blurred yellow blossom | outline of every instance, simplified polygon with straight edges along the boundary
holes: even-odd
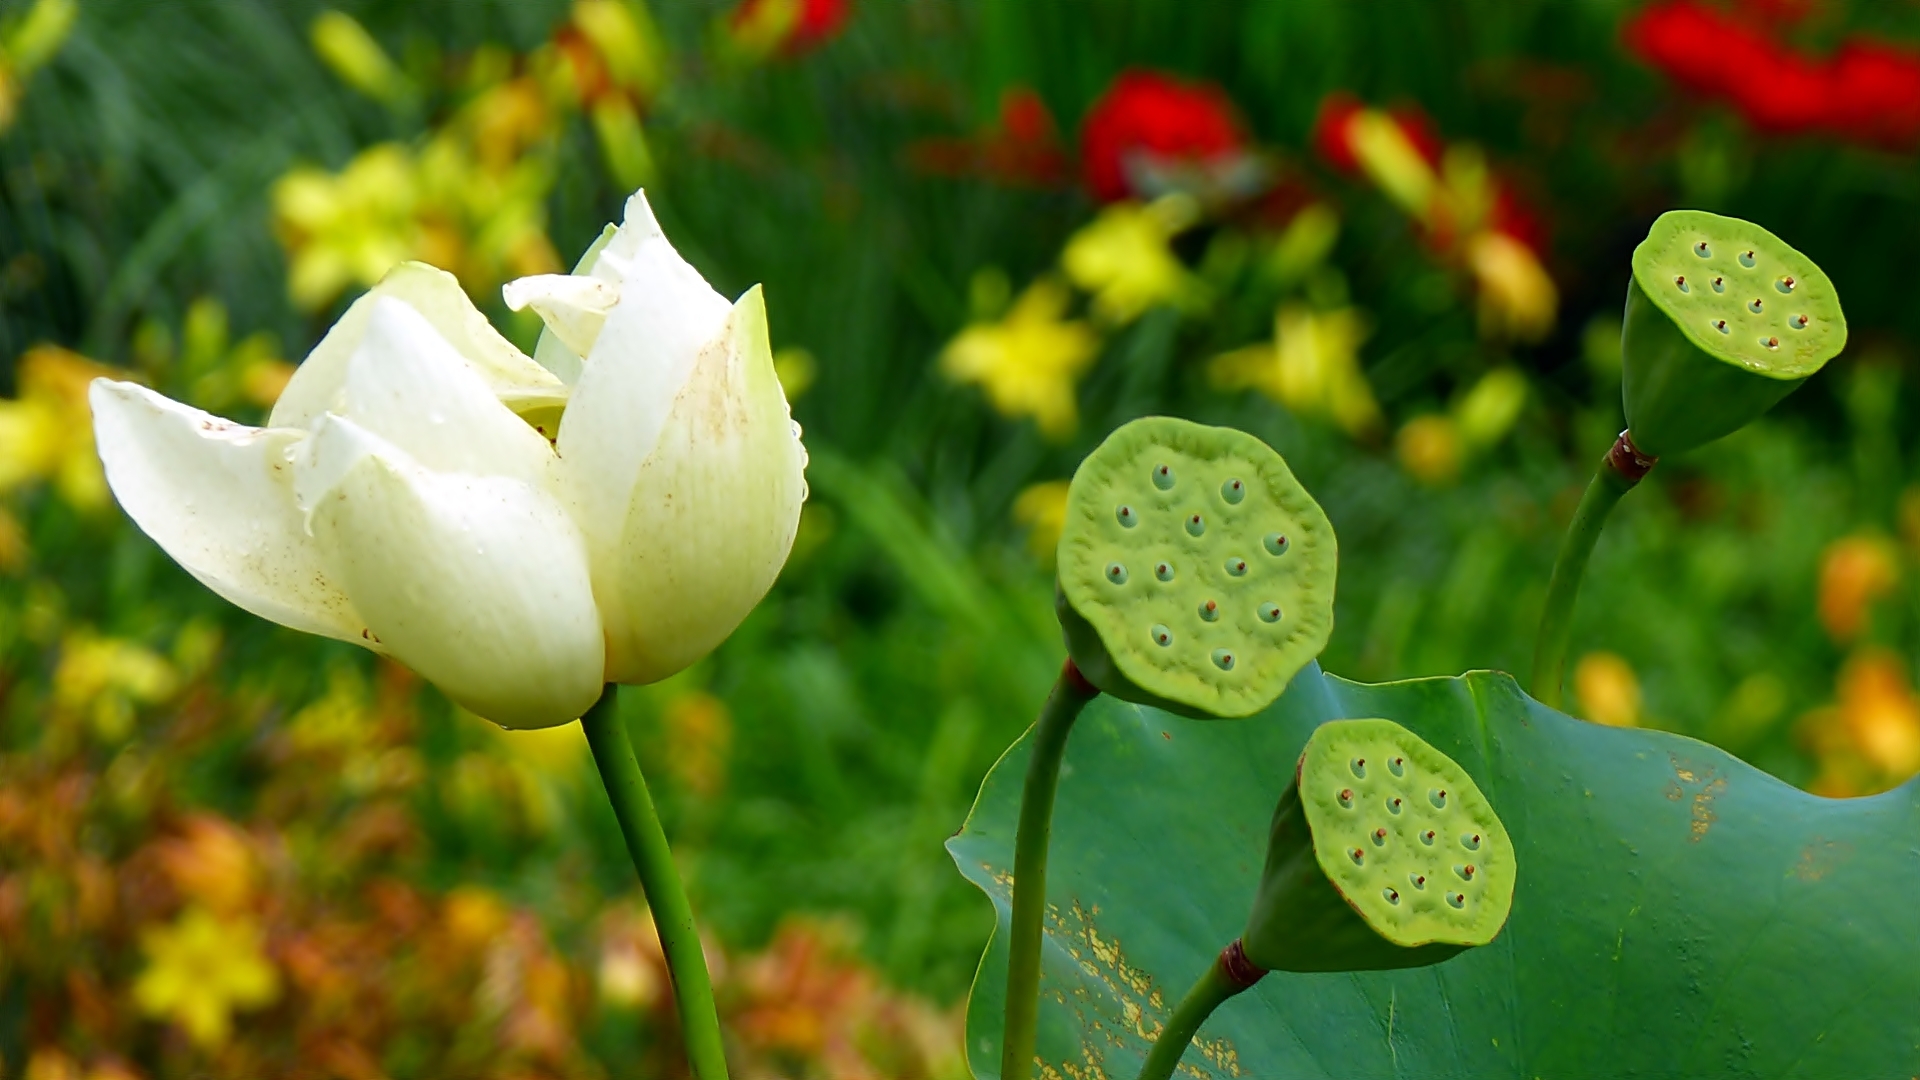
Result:
[[[1507,233],[1489,230],[1477,233],[1468,240],[1465,249],[1466,261],[1478,284],[1478,317],[1481,330],[1486,336],[1532,342],[1544,339],[1551,331],[1557,315],[1558,295],[1555,284],[1532,249]]]
[[[1446,485],[1458,478],[1464,454],[1459,428],[1453,419],[1443,414],[1428,414],[1413,418],[1403,425],[1395,438],[1396,455],[1403,468],[1418,481],[1434,486]]]
[[[1822,768],[1808,790],[1837,798],[1869,794],[1893,787],[1920,771],[1920,699],[1916,699],[1904,664],[1896,654],[1884,649],[1867,647],[1845,662],[1837,679],[1837,704],[1812,711],[1803,719],[1802,727]]]
[[[187,402],[208,411],[223,412],[243,402],[262,409],[271,407],[293,375],[294,366],[282,359],[276,337],[267,331],[255,332],[236,342],[232,338],[228,309],[216,298],[202,296],[190,302],[181,321],[178,343],[169,327],[155,318],[142,323],[135,332],[135,353],[143,367],[165,375],[158,380],[178,383]]]
[[[1529,387],[1524,375],[1513,367],[1499,367],[1488,371],[1456,402],[1453,411],[1462,439],[1471,447],[1478,449],[1494,445],[1506,436],[1518,419],[1526,403]]]
[[[1441,180],[1435,170],[1398,120],[1378,109],[1361,109],[1351,122],[1349,138],[1354,159],[1364,173],[1394,202],[1409,215],[1423,220],[1427,218]]]
[[[456,887],[445,898],[441,917],[445,931],[456,946],[466,949],[483,949],[505,930],[513,912],[500,897],[481,887],[468,885]]]
[[[602,921],[597,979],[601,999],[617,1007],[634,1009],[651,1006],[660,1001],[667,988],[665,964],[656,929],[648,918],[625,905],[613,905]]]
[[[264,952],[264,936],[257,924],[245,916],[221,919],[202,906],[189,907],[174,924],[144,929],[140,941],[147,963],[133,985],[133,1001],[144,1015],[179,1024],[196,1044],[209,1048],[223,1046],[231,1036],[233,1013],[271,1005],[280,995],[280,975]]]
[[[1625,659],[1611,652],[1595,651],[1583,655],[1577,663],[1573,675],[1573,690],[1589,721],[1603,725],[1618,727],[1637,727],[1641,720],[1642,700],[1639,682],[1634,671]]]
[[[34,481],[51,480],[62,498],[78,509],[91,510],[106,506],[108,491],[94,444],[87,389],[94,377],[123,377],[127,372],[101,365],[62,347],[43,344],[29,349],[17,362],[17,399],[0,401],[0,494]]]
[[[796,399],[812,386],[817,376],[818,365],[812,353],[807,349],[789,345],[774,352],[773,361],[776,375],[789,402]]]
[[[324,307],[349,285],[371,286],[402,260],[418,259],[454,272],[470,292],[489,293],[507,278],[554,272],[562,267],[546,233],[545,200],[553,185],[554,165],[545,149],[554,131],[553,113],[535,78],[522,76],[485,85],[416,151],[400,143],[382,143],[360,152],[339,174],[308,166],[295,168],[276,181],[272,194],[276,231],[289,255],[289,292],[298,306],[312,310]]]
[[[1032,484],[1019,493],[1012,506],[1012,517],[1028,530],[1028,544],[1034,555],[1049,564],[1054,559],[1067,514],[1067,499],[1070,483],[1064,479]]]
[[[507,729],[488,723],[485,727],[509,749],[514,760],[531,766],[544,773],[558,775],[570,773],[580,761],[587,748],[582,731],[578,725],[571,724],[539,729]]]
[[[1325,203],[1315,202],[1304,207],[1294,214],[1274,241],[1266,262],[1269,271],[1281,284],[1289,284],[1299,280],[1324,261],[1338,240],[1341,225],[1339,215]]]
[[[311,166],[293,169],[276,181],[271,192],[276,228],[290,256],[289,291],[296,305],[311,310],[323,307],[349,285],[373,285],[392,267],[416,255],[421,247],[421,229],[413,216],[419,192],[412,154],[399,143],[383,143],[362,151],[338,175]]]
[[[343,11],[327,10],[314,18],[309,27],[310,40],[315,51],[331,70],[347,84],[364,95],[391,106],[405,105],[415,97],[416,91],[411,82],[360,23]]]
[[[1093,295],[1093,312],[1110,325],[1126,325],[1151,307],[1164,304],[1192,310],[1204,298],[1204,287],[1173,252],[1169,241],[1198,220],[1198,204],[1189,196],[1174,193],[1146,205],[1121,201],[1102,209],[1094,221],[1081,228],[1068,240],[1061,257],[1062,268],[1075,285]]]
[[[1845,644],[1857,638],[1866,627],[1871,603],[1892,591],[1901,576],[1898,552],[1889,540],[1873,534],[1856,534],[1833,541],[1822,555],[1819,580],[1818,612],[1821,623],[1835,642]]]
[[[80,10],[79,0],[35,0],[26,11],[0,22],[0,131],[7,130],[17,117],[19,103],[27,81],[57,54],[70,34]]]
[[[1286,303],[1276,313],[1274,341],[1219,354],[1209,365],[1210,378],[1222,389],[1255,388],[1298,414],[1326,416],[1351,435],[1367,435],[1378,429],[1383,421],[1379,407],[1359,366],[1358,348],[1371,332],[1363,315],[1352,307],[1320,312],[1301,303]]]
[[[703,798],[711,798],[720,792],[727,777],[733,729],[731,715],[725,703],[710,693],[696,690],[677,695],[668,701],[663,711],[662,718],[670,770],[689,791]]]
[[[169,699],[178,687],[178,678],[171,665],[157,653],[133,642],[99,635],[84,627],[67,633],[53,679],[54,699],[67,713],[87,716],[99,737],[112,742],[125,736],[130,728],[135,706],[153,704]]]
[[[1044,277],[1027,288],[1000,321],[972,324],[949,343],[939,359],[943,372],[956,380],[981,384],[996,409],[1008,417],[1033,417],[1043,434],[1056,439],[1070,434],[1077,425],[1076,383],[1096,358],[1101,339],[1087,323],[1063,318],[1071,296],[1057,280]]]

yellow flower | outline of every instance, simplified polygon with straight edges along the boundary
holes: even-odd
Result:
[[[400,143],[382,143],[359,153],[338,175],[308,166],[291,170],[277,181],[272,192],[276,230],[290,258],[289,291],[297,305],[310,310],[322,308],[350,285],[371,286],[401,262],[415,258],[453,271],[471,292],[490,293],[506,278],[554,272],[562,268],[546,233],[545,201],[555,179],[548,149],[554,117],[535,79],[521,76],[485,87],[416,152]]]
[[[53,680],[55,702],[70,715],[86,714],[101,737],[112,742],[124,736],[131,725],[135,704],[155,704],[171,697],[178,687],[178,678],[171,665],[156,653],[133,642],[101,636],[83,627],[68,634],[62,644],[61,655]]]
[[[1866,627],[1871,604],[1889,593],[1899,581],[1900,567],[1897,551],[1889,541],[1874,535],[1855,535],[1836,540],[1829,545],[1822,556],[1817,610],[1822,624],[1834,641],[1844,644],[1857,638]]]
[[[1030,485],[1019,493],[1012,507],[1012,515],[1016,521],[1028,528],[1028,545],[1036,557],[1048,562],[1054,558],[1067,513],[1068,480],[1054,480]]]
[[[1413,418],[1402,427],[1395,438],[1396,453],[1404,469],[1418,480],[1429,485],[1438,486],[1450,483],[1458,477],[1463,457],[1462,441],[1458,426],[1449,416],[1429,414]]]
[[[222,1047],[232,1035],[232,1013],[270,1005],[280,996],[279,973],[264,952],[262,931],[251,919],[240,916],[223,921],[202,907],[192,907],[170,926],[148,928],[141,933],[141,946],[148,963],[133,985],[133,1000],[143,1014],[179,1024],[198,1046],[210,1048]]]
[[[308,27],[312,46],[325,64],[347,84],[368,97],[392,106],[406,105],[417,93],[411,82],[360,23],[344,12],[329,9],[316,17]]]
[[[105,505],[107,493],[104,475],[94,447],[87,387],[95,377],[125,374],[57,346],[40,344],[28,350],[17,363],[18,398],[0,401],[0,493],[35,481],[52,480],[61,496],[74,507],[91,510]]]
[[[1379,110],[1363,109],[1351,121],[1352,154],[1364,173],[1408,215],[1424,220],[1428,217],[1441,180],[1398,120]]]
[[[1485,231],[1474,235],[1466,244],[1465,258],[1478,284],[1478,317],[1481,331],[1488,336],[1527,341],[1541,341],[1552,329],[1557,315],[1558,289],[1530,247],[1503,232]]]
[[[1208,368],[1215,384],[1223,389],[1255,388],[1298,414],[1327,416],[1351,435],[1367,435],[1382,424],[1381,412],[1359,367],[1358,348],[1370,332],[1361,313],[1351,307],[1322,312],[1291,302],[1277,311],[1274,341],[1237,350],[1215,357]]]
[[[57,53],[69,35],[81,9],[78,0],[36,0],[26,14],[0,22],[0,131],[7,129],[16,118],[19,100],[28,79]]]
[[[1590,721],[1608,726],[1623,727],[1638,727],[1641,716],[1641,691],[1636,675],[1625,659],[1611,652],[1595,651],[1582,656],[1576,665],[1573,678],[1575,694]]]
[[[1471,448],[1483,448],[1496,444],[1512,429],[1525,405],[1529,389],[1525,376],[1515,368],[1503,367],[1487,371],[1456,403],[1453,411],[1462,438]]]
[[[290,256],[289,289],[295,304],[310,311],[323,307],[349,285],[372,285],[398,264],[415,255],[422,245],[421,229],[414,216],[419,189],[412,154],[399,143],[383,143],[361,152],[337,175],[310,166],[291,170],[274,184],[271,195],[277,231]]]
[[[961,332],[945,349],[940,360],[943,371],[956,380],[981,384],[995,408],[1007,417],[1032,417],[1044,434],[1058,439],[1071,433],[1077,425],[1076,383],[1096,358],[1101,339],[1087,323],[1062,318],[1071,297],[1058,281],[1042,278],[1029,287],[1000,321],[974,324]]]
[[[1199,213],[1191,197],[1176,194],[1164,197],[1146,206],[1131,202],[1118,202],[1102,210],[1093,222],[1080,229],[1068,240],[1060,264],[1074,284],[1093,295],[1093,311],[1111,325],[1125,325],[1151,307],[1164,304],[1190,309],[1200,304],[1204,295],[1201,284],[1172,251],[1169,240],[1192,225]]]

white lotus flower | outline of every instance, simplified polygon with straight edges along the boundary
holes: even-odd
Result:
[[[642,195],[633,196],[623,228],[609,231],[583,261],[584,275],[524,279],[509,286],[510,303],[532,302],[554,329],[536,364],[495,332],[447,274],[421,264],[404,264],[354,304],[299,368],[263,429],[235,425],[130,383],[98,379],[91,390],[97,441],[111,487],[133,520],[194,576],[237,605],[286,626],[359,643],[410,665],[462,705],[506,727],[547,727],[577,718],[610,681],[650,682],[684,668],[723,640],[772,585],[790,547],[804,493],[804,455],[772,366],[759,288],[729,306],[664,240]]]

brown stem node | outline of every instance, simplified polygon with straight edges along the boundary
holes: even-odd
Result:
[[[1624,479],[1629,486],[1636,484],[1656,465],[1659,458],[1645,454],[1634,444],[1630,430],[1623,430],[1607,454],[1606,460],[1608,467]]]
[[[1238,989],[1250,988],[1268,973],[1266,969],[1259,967],[1249,960],[1244,951],[1241,939],[1237,938],[1221,951],[1218,961],[1219,969],[1224,977]]]

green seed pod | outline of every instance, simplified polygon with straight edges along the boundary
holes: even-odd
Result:
[[[1810,259],[1756,224],[1701,211],[1681,210],[1661,214],[1633,255],[1623,332],[1623,397],[1630,436],[1641,453],[1655,457],[1686,451],[1729,434],[1758,417],[1845,348],[1846,325],[1832,282]]]
[[[1508,834],[1481,791],[1457,763],[1398,724],[1385,719],[1351,719],[1325,723],[1311,736],[1273,818],[1267,861],[1243,943],[1246,958],[1262,968],[1295,971],[1379,970],[1427,965],[1493,940],[1508,918],[1516,876],[1515,852]]]
[[[1084,460],[1072,480],[1059,550],[1056,606],[1070,654],[1088,681],[1113,696],[1195,717],[1242,717],[1266,708],[1325,646],[1331,630],[1337,552],[1334,533],[1321,507],[1306,493],[1278,454],[1251,434],[1167,417],[1148,417],[1121,426]]]

